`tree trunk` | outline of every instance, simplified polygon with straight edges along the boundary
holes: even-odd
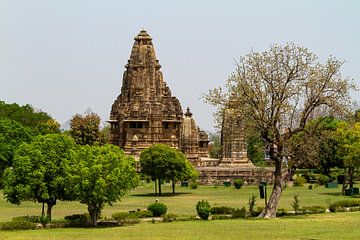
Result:
[[[56,200],[51,200],[47,202],[47,215],[48,221],[51,221],[52,209],[53,206],[56,205]]]
[[[158,181],[158,185],[159,195],[161,195],[161,180],[159,177]]]
[[[288,172],[285,176],[283,176],[282,171],[282,160],[283,159],[279,158],[275,160],[275,174],[274,172],[275,177],[274,186],[267,204],[262,212],[259,216],[259,217],[268,218],[275,218],[277,209],[282,193],[283,190],[286,185],[287,181],[289,180],[292,175],[292,172]]]
[[[155,178],[154,183],[155,188],[154,186],[155,191],[155,195],[157,195],[157,182]]]
[[[45,215],[45,204],[46,203],[42,202],[42,209],[41,216],[44,217]]]
[[[353,167],[350,167],[349,170],[349,185],[350,189],[352,189],[354,184],[354,171]]]
[[[98,206],[94,205],[88,205],[88,211],[92,222],[95,227],[97,226],[97,220],[100,214],[101,210],[102,209]]]
[[[175,181],[176,180],[172,179],[172,193],[175,194]]]

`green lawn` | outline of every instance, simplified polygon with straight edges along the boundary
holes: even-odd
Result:
[[[114,239],[337,239],[357,239],[360,234],[360,212],[352,212],[350,213],[333,213],[267,220],[251,219],[182,222],[170,223],[142,223],[138,225],[125,227],[87,229],[51,229],[24,231],[0,231],[0,239],[105,239],[109,240]],[[189,188],[177,187],[178,194],[174,196],[170,194],[171,190],[169,185],[164,186],[165,197],[152,196],[153,184],[145,184],[136,188],[130,195],[123,198],[121,202],[116,203],[113,207],[106,206],[102,215],[108,217],[116,211],[127,211],[139,208],[144,208],[158,198],[160,202],[167,204],[169,213],[186,214],[196,214],[195,207],[197,201],[203,199],[208,200],[212,206],[223,205],[235,207],[246,206],[248,199],[252,194],[259,195],[257,186],[245,186],[240,190],[230,187],[201,186],[197,189],[193,190]],[[299,195],[301,206],[312,206],[317,205],[328,206],[329,203],[350,197],[340,196],[340,187],[336,189],[325,189],[322,185],[311,190],[306,187],[287,187],[284,191],[279,207],[291,210],[291,203],[295,194]],[[39,215],[41,210],[41,204],[30,202],[25,202],[18,206],[10,204],[3,199],[2,191],[0,193],[0,221],[10,221],[14,216],[31,215]],[[86,212],[86,206],[75,202],[59,202],[53,209],[53,218],[58,219],[70,214]],[[257,206],[263,206],[263,199],[257,199]],[[269,195],[272,188],[268,187]]]
[[[152,195],[153,188],[153,184],[145,184],[138,187],[125,197],[119,202],[112,206],[106,206],[102,212],[102,216],[110,217],[113,212],[120,211],[127,211],[139,208],[145,208],[156,199],[165,203],[168,207],[168,212],[179,214],[196,214],[195,206],[198,201],[203,199],[209,201],[212,206],[223,205],[235,207],[239,207],[243,206],[248,207],[247,202],[252,193],[257,196],[257,206],[264,206],[264,200],[259,198],[258,186],[244,186],[239,190],[232,187],[226,187],[220,186],[216,188],[213,186],[201,186],[197,189],[193,190],[189,188],[177,187],[178,194],[174,196],[170,194],[171,190],[170,185],[165,185],[163,191],[166,195],[160,197]],[[328,207],[329,203],[343,199],[350,198],[340,195],[341,188],[333,189],[326,189],[322,185],[310,190],[305,186],[303,187],[288,187],[284,190],[279,207],[291,210],[291,203],[295,194],[299,194],[300,204],[303,206],[310,206],[319,205]],[[39,215],[41,210],[41,203],[25,202],[20,205],[13,205],[5,201],[0,191],[0,222],[9,221],[15,216],[32,215]],[[53,218],[58,219],[70,214],[87,212],[86,206],[77,202],[59,202],[53,209]],[[268,187],[268,196],[272,188]]]
[[[246,219],[226,220],[159,223],[154,224],[148,223],[143,223],[133,226],[108,228],[86,229],[51,229],[20,231],[0,231],[0,239],[5,240],[11,239],[32,240],[52,239],[56,240],[65,239],[86,239],[90,240],[101,239],[111,240],[116,239],[134,239],[138,240],[145,239],[192,239],[205,239],[209,240],[216,239],[247,239],[320,239],[359,239],[360,233],[360,212],[351,212],[349,213],[323,214],[298,217],[267,220],[252,220]]]

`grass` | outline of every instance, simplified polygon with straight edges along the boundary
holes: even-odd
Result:
[[[125,211],[134,210],[138,208],[145,208],[156,199],[164,203],[168,206],[168,212],[179,214],[196,214],[195,206],[198,200],[208,200],[212,206],[220,206],[224,205],[234,207],[248,206],[248,199],[254,193],[257,197],[256,206],[264,206],[264,200],[259,198],[258,186],[244,186],[239,190],[234,188],[233,186],[229,187],[200,186],[196,189],[177,187],[177,193],[175,196],[171,194],[171,186],[166,184],[163,188],[164,196],[159,197],[152,194],[153,188],[153,184],[143,184],[131,192],[130,195],[126,196],[112,206],[107,206],[103,209],[102,216],[109,217],[116,211]],[[326,189],[322,185],[310,190],[305,186],[303,187],[287,187],[284,191],[280,203],[279,208],[284,208],[290,211],[294,195],[299,194],[300,206],[311,206],[318,205],[327,207],[332,202],[344,199],[351,198],[340,194],[341,188],[333,189]],[[20,205],[13,205],[5,201],[1,191],[0,192],[0,222],[9,221],[15,216],[32,215],[40,215],[41,208],[41,204],[32,202],[25,202]],[[76,202],[64,202],[58,201],[57,205],[53,209],[53,218],[58,219],[70,214],[87,212],[87,206]],[[268,194],[269,196],[272,188],[268,186]]]
[[[144,223],[129,227],[86,229],[52,229],[25,231],[0,231],[0,239],[103,239],[106,235],[107,240],[116,239],[229,239],[338,239],[357,239],[360,233],[360,213],[355,211],[350,213],[322,214],[270,220],[243,219],[235,220],[197,221],[154,224]],[[195,206],[198,200],[208,200],[212,206],[220,206],[224,205],[234,207],[247,206],[248,199],[254,193],[257,197],[257,206],[264,206],[264,200],[259,198],[258,186],[244,186],[239,190],[232,187],[201,186],[197,189],[178,187],[176,196],[170,194],[171,186],[166,184],[163,188],[164,196],[159,197],[152,194],[153,184],[143,184],[135,189],[120,202],[115,203],[112,207],[106,206],[101,214],[106,217],[117,211],[127,211],[146,207],[157,199],[167,205],[169,213],[184,214],[196,214]],[[328,207],[329,203],[340,200],[351,198],[340,194],[341,189],[326,189],[323,185],[311,190],[305,187],[287,187],[284,191],[281,199],[279,208],[284,208],[290,210],[294,195],[298,193],[301,206],[311,206],[318,205]],[[13,205],[5,201],[0,191],[0,222],[9,221],[15,216],[32,215],[39,215],[41,210],[41,203],[25,202],[20,205]],[[59,202],[53,209],[53,219],[60,219],[67,215],[86,212],[86,206],[77,202]],[[268,196],[272,188],[268,187]]]
[[[13,240],[20,239],[24,240],[61,239],[86,239],[90,240],[101,239],[113,240],[114,239],[135,239],[139,240],[146,239],[177,239],[181,240],[186,239],[206,239],[210,240],[215,239],[306,239],[357,239],[360,234],[360,212],[352,212],[348,213],[322,214],[298,217],[267,220],[251,220],[247,219],[204,221],[177,222],[167,223],[142,223],[138,225],[125,227],[86,229],[52,229],[21,231],[0,231],[0,239],[5,240]]]

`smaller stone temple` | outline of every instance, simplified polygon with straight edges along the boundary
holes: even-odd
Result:
[[[142,150],[158,143],[165,144],[182,151],[199,172],[199,180],[205,184],[220,181],[232,181],[237,178],[242,177],[249,183],[272,178],[271,172],[254,167],[247,157],[246,147],[242,132],[241,124],[232,112],[231,103],[224,114],[221,137],[222,141],[222,157],[218,159],[209,158],[208,151],[208,135],[197,126],[193,115],[188,107],[184,113],[178,99],[172,93],[164,80],[159,61],[156,57],[155,50],[150,35],[142,29],[135,39],[128,62],[125,66],[120,94],[113,103],[110,115],[110,142],[124,149],[125,153],[138,158]]]
[[[112,106],[109,123],[111,124],[110,137],[110,142],[123,148],[127,154],[138,156],[142,150],[157,143],[166,144],[182,151],[194,165],[198,165],[201,156],[207,156],[207,152],[208,142],[207,135],[204,131],[200,131],[188,107],[184,115],[178,99],[173,96],[169,88],[163,78],[163,74],[160,70],[161,66],[157,60],[153,44],[152,39],[146,31],[142,30],[134,39],[135,41],[128,62],[125,67],[120,95],[116,99]]]

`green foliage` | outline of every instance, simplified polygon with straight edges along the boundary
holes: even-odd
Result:
[[[150,211],[151,211],[154,217],[159,217],[165,214],[166,214],[167,210],[167,206],[163,203],[160,203],[156,202],[151,204],[146,208]]]
[[[232,214],[232,218],[244,218],[246,214],[246,210],[245,207],[240,208],[234,209],[234,210]]]
[[[19,216],[12,218],[12,221],[26,221],[36,223],[40,223],[41,221],[41,216],[31,216],[28,215],[24,216]]]
[[[144,150],[140,155],[141,172],[152,177],[152,179],[168,180],[177,181],[177,180],[182,181],[197,178],[197,172],[190,162],[187,159],[185,155],[181,152],[166,145],[162,144],[156,144],[151,147]],[[161,189],[159,184],[159,192],[161,195]]]
[[[330,203],[329,210],[332,212],[337,212],[344,211],[347,209],[345,208],[350,208],[351,211],[351,208],[355,209],[360,210],[360,199],[349,199],[347,200],[343,200],[335,202],[331,204]]]
[[[213,133],[209,135],[209,142],[210,140],[209,149],[209,156],[212,158],[217,158],[217,159],[221,157],[221,143],[220,134],[218,133]]]
[[[235,209],[231,207],[225,206],[220,206],[216,207],[211,207],[211,214],[216,215],[218,215],[233,214],[233,213]]]
[[[79,146],[72,156],[72,160],[67,164],[66,173],[66,192],[82,203],[87,205],[93,223],[95,226],[100,215],[101,211],[105,204],[113,204],[132,189],[138,185],[139,178],[135,171],[135,161],[132,157],[126,156],[122,150],[118,147],[113,145],[95,146]]]
[[[36,223],[28,221],[24,219],[18,219],[10,222],[4,222],[0,224],[0,229],[3,230],[28,230],[35,229],[36,227]]]
[[[199,184],[197,183],[199,182],[191,182],[190,184],[190,188],[193,189],[197,189]]]
[[[211,207],[208,201],[204,200],[201,200],[200,202],[199,200],[196,206],[197,213],[201,219],[206,220],[208,220],[209,216],[211,212]]]
[[[29,127],[36,134],[34,135],[43,134],[56,133],[60,133],[60,124],[53,119],[46,113],[35,109],[31,106],[27,104],[23,106],[19,106],[19,105],[15,103],[11,104],[7,104],[0,100],[0,119],[9,119],[15,121],[19,123],[25,127]]]
[[[142,211],[124,212],[117,212],[113,214],[112,213],[112,218],[119,221],[120,220],[125,219],[140,218],[144,218],[153,217],[153,213],[151,211],[147,210],[142,210]]]
[[[13,165],[13,161],[15,150],[23,143],[29,143],[32,139],[34,135],[33,130],[13,120],[9,119],[0,119],[0,188],[1,186],[1,181],[4,170],[8,167],[10,167]]]
[[[291,205],[292,207],[295,212],[295,214],[297,214],[301,213],[300,201],[298,195],[296,195],[295,194],[294,199]]]
[[[324,185],[331,180],[330,179],[328,176],[321,174],[319,174],[317,180],[318,178],[319,185]]]
[[[258,134],[252,134],[248,137],[247,142],[247,155],[248,157],[254,165],[259,166],[263,166],[265,163],[264,153],[265,145],[264,143]]]
[[[96,114],[92,112],[82,116],[84,115],[77,114],[71,119],[70,124],[70,134],[77,144],[84,145],[92,145],[99,141],[99,140],[104,143],[108,140],[105,139],[107,134],[105,130],[101,135],[101,139],[100,140],[99,138],[100,131],[99,133],[100,120],[101,121],[100,117]]]
[[[251,214],[255,211],[256,201],[256,196],[253,194],[252,194],[248,201],[249,211],[250,215]]]
[[[163,222],[167,222],[182,221],[191,221],[196,220],[196,216],[192,215],[180,215],[169,213],[171,214],[167,214],[163,216]]]
[[[325,213],[326,211],[326,207],[322,206],[312,206],[310,207],[302,207],[301,212],[304,214],[312,214]]]
[[[236,189],[240,189],[243,185],[244,183],[243,179],[235,179],[234,181],[234,185]]]
[[[65,221],[65,225],[68,227],[88,227],[90,224],[90,218],[89,214],[83,213],[85,214],[75,214],[67,216],[64,217]]]
[[[278,208],[280,209],[277,209],[276,216],[278,217],[287,215],[287,213],[286,209],[282,208]]]
[[[305,178],[301,176],[298,176],[295,180],[294,178],[293,185],[296,186],[302,186],[307,182]]]
[[[71,200],[72,196],[65,194],[65,166],[71,157],[75,144],[71,138],[60,134],[50,134],[36,137],[32,143],[25,143],[20,146],[15,153],[13,168],[6,169],[4,176],[4,193],[6,200],[14,204],[19,204],[23,201],[27,200],[47,203],[48,209],[48,216],[51,220],[51,208],[55,205],[57,200]]]

